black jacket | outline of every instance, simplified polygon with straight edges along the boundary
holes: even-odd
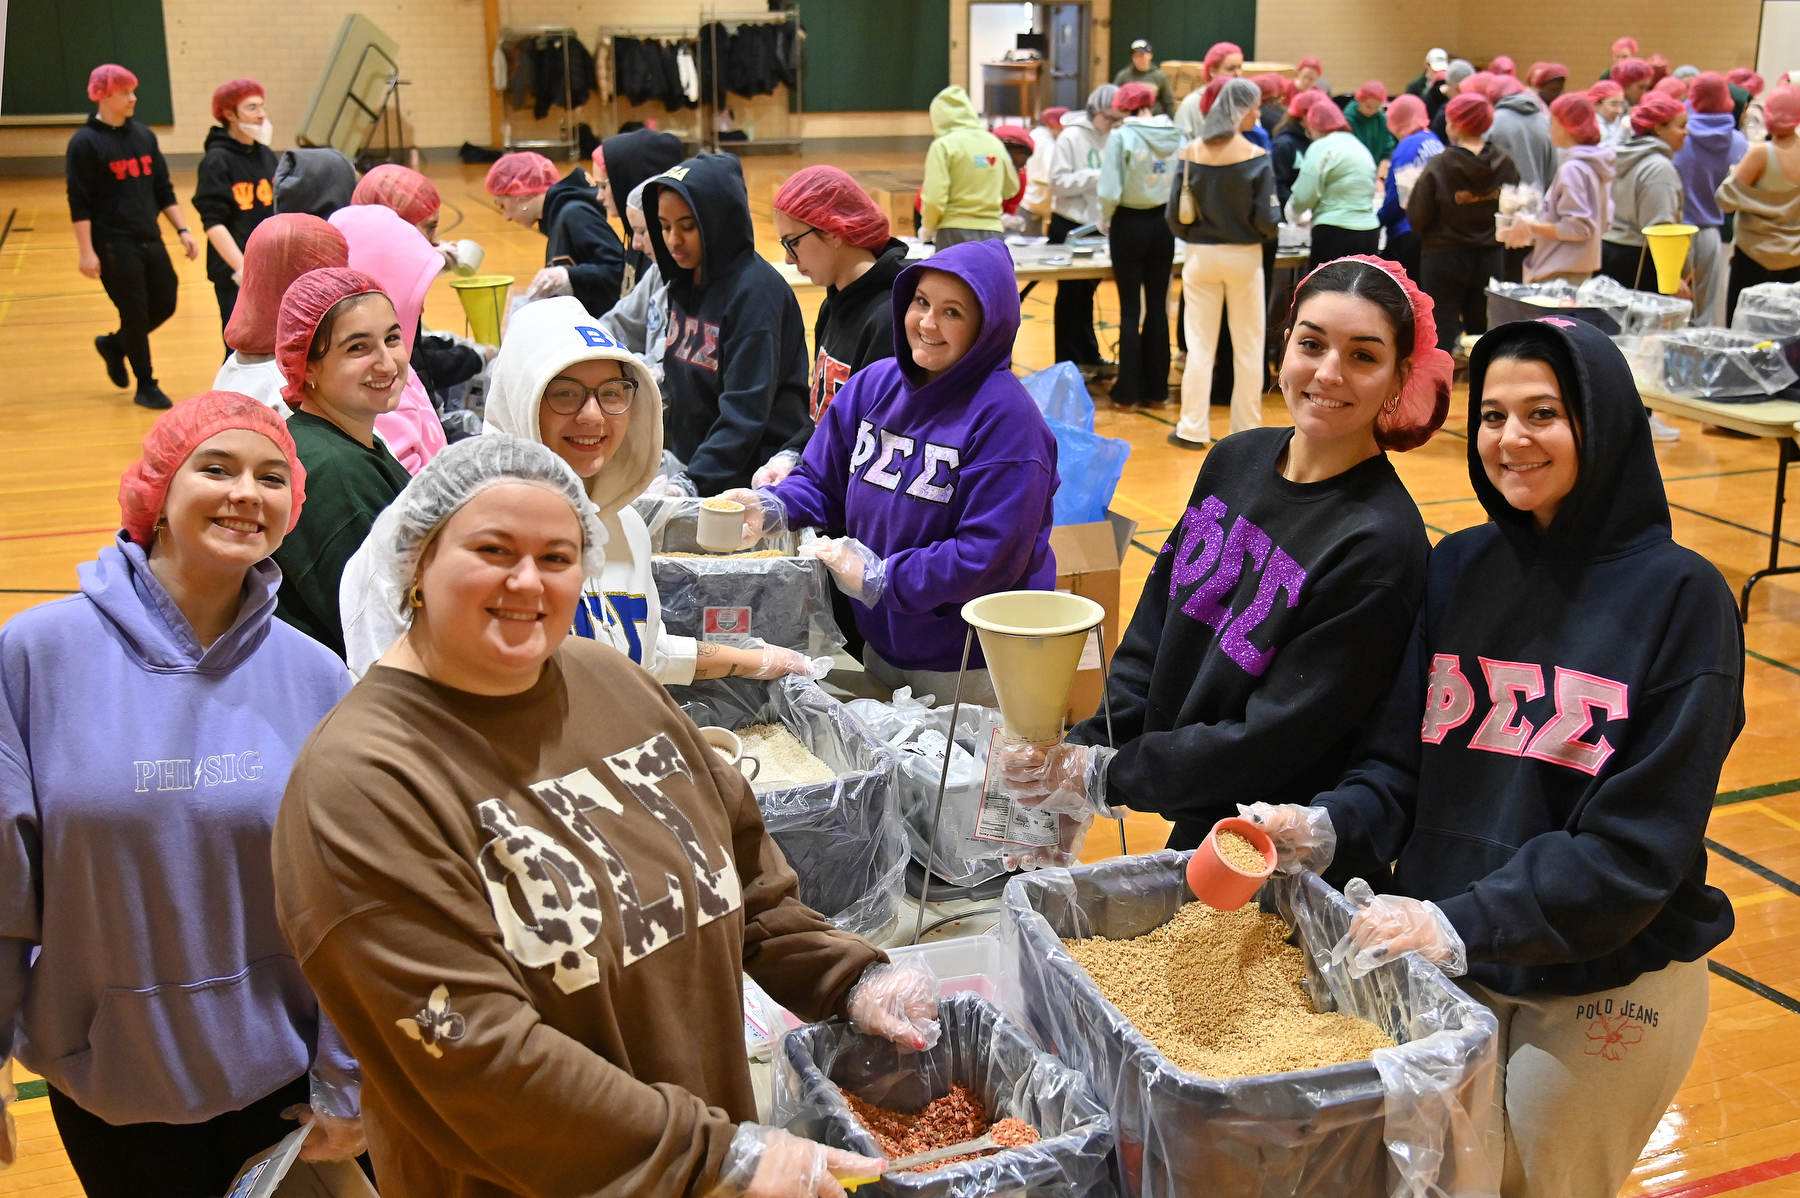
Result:
[[[1647,421],[1625,360],[1608,338],[1586,323],[1549,318],[1503,325],[1482,338],[1470,364],[1469,427],[1478,429],[1482,381],[1498,347],[1528,337],[1561,352],[1558,382],[1579,428],[1579,478],[1544,535],[1491,485],[1471,437],[1468,474],[1491,522],[1447,536],[1432,552],[1424,604],[1404,662],[1361,762],[1316,803],[1330,812],[1339,848],[1328,879],[1363,876],[1379,889],[1437,902],[1468,947],[1472,980],[1503,993],[1581,994],[1616,988],[1674,961],[1695,961],[1731,935],[1734,917],[1725,895],[1706,884],[1705,830],[1723,762],[1743,723],[1743,641],[1732,594],[1716,567],[1676,543]]]
[[[226,128],[214,125],[205,139],[205,152],[198,169],[193,205],[200,216],[203,230],[224,225],[241,251],[249,236],[258,224],[274,213],[273,180],[277,164],[275,152],[260,143],[245,144],[232,138]],[[209,242],[207,246],[207,277],[215,283],[230,282],[232,270]]]
[[[67,192],[71,221],[91,221],[91,238],[96,243],[111,240],[160,240],[158,214],[177,203],[167,166],[152,129],[130,118],[116,128],[92,116],[70,139],[66,157]]]
[[[1326,482],[1291,484],[1275,469],[1293,431],[1267,427],[1231,435],[1207,455],[1181,523],[1167,538],[1111,666],[1108,682],[1117,755],[1107,770],[1109,802],[1163,815],[1176,823],[1168,847],[1195,848],[1217,820],[1254,801],[1305,803],[1339,776],[1389,689],[1423,593],[1429,547],[1420,513],[1385,455],[1378,455]],[[1097,715],[1069,733],[1075,743],[1107,744],[1107,721]]]
[[[809,419],[784,449],[803,450],[836,393],[851,376],[873,362],[894,356],[892,290],[895,280],[907,263],[908,246],[891,237],[869,270],[843,290],[828,286],[814,326],[814,355],[809,396]]]
[[[538,227],[546,236],[545,266],[567,266],[574,294],[595,318],[610,310],[620,297],[625,249],[597,197],[596,186],[579,167],[547,191]]]
[[[674,135],[646,128],[608,137],[601,144],[601,152],[614,209],[626,221],[627,201],[631,192],[647,179],[678,164],[684,156],[681,140]],[[633,283],[644,276],[650,264],[650,258],[627,244],[624,256],[626,267],[624,277]],[[654,212],[646,212],[647,223],[656,219]]]
[[[1497,144],[1487,142],[1479,155],[1452,144],[1429,161],[1414,185],[1406,210],[1412,229],[1420,236],[1423,253],[1453,249],[1499,249],[1494,233],[1501,187],[1521,180],[1516,164]]]
[[[677,265],[663,239],[659,221],[649,221],[648,233],[662,278],[669,280],[669,339],[664,355],[665,445],[687,465],[687,475],[704,496],[748,484],[753,472],[800,430],[807,418],[807,351],[803,318],[791,286],[754,249],[752,222],[740,161],[734,154],[702,154],[649,181],[642,196],[646,213],[656,211],[663,188],[679,194],[696,214],[702,246],[701,280]]]
[[[1290,123],[1280,128],[1271,138],[1270,163],[1274,174],[1276,194],[1282,205],[1287,203],[1301,169],[1303,156],[1311,142],[1302,123]]]

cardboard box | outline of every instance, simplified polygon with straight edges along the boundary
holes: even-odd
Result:
[[[1122,634],[1120,603],[1120,570],[1138,523],[1107,509],[1107,521],[1053,527],[1050,542],[1057,564],[1056,589],[1087,597],[1100,604],[1106,612],[1101,631],[1104,636],[1105,660],[1109,662]],[[1099,710],[1104,679],[1099,644],[1090,638],[1065,709],[1065,721],[1070,727]]]
[[[297,1159],[312,1124],[302,1126],[269,1149],[249,1159],[228,1190],[225,1198],[380,1198],[355,1161],[308,1162]]]

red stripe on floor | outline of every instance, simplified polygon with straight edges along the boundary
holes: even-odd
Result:
[[[1641,1198],[1706,1198],[1774,1179],[1800,1173],[1800,1152],[1792,1155],[1771,1160],[1645,1193]]]

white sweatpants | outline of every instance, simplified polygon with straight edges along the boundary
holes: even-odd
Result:
[[[1180,417],[1176,432],[1184,441],[1210,441],[1210,401],[1219,324],[1223,314],[1229,315],[1234,375],[1229,430],[1233,433],[1262,425],[1262,359],[1265,337],[1265,290],[1261,245],[1188,244],[1182,274],[1188,354],[1182,376]]]

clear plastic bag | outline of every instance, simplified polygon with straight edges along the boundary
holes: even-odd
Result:
[[[1161,1198],[1207,1193],[1290,1198],[1483,1198],[1498,1192],[1481,1142],[1495,1078],[1495,1018],[1415,955],[1400,958],[1355,981],[1331,966],[1330,951],[1347,930],[1353,910],[1343,897],[1313,873],[1271,878],[1258,896],[1294,928],[1306,954],[1307,988],[1319,1010],[1343,1010],[1371,1020],[1395,1038],[1398,1048],[1376,1050],[1374,1059],[1318,1069],[1228,1080],[1197,1077],[1174,1066],[1109,1002],[1061,944],[1061,937],[1133,938],[1166,923],[1191,897],[1183,878],[1187,854],[1167,851],[1066,870],[1047,870],[1013,880],[1006,891],[1000,928],[1011,978],[1007,1011],[1063,1061],[1091,1080],[1114,1119],[1125,1193]]]
[[[842,929],[873,939],[898,916],[909,850],[899,812],[896,756],[813,681],[791,676],[770,682],[717,678],[670,690],[695,724],[738,729],[757,724],[781,724],[838,775],[832,780],[757,793],[757,801],[766,826],[800,878],[801,899]]]
[[[1016,1117],[1034,1125],[1043,1138],[1034,1144],[916,1174],[893,1175],[864,1190],[912,1198],[972,1198],[1030,1193],[1035,1198],[1109,1198],[1116,1193],[1107,1163],[1113,1145],[1112,1122],[1085,1078],[1033,1045],[1022,1030],[976,994],[959,994],[943,999],[938,1007],[943,1033],[937,1045],[926,1052],[903,1054],[886,1040],[858,1035],[842,1023],[816,1024],[788,1033],[777,1050],[773,1123],[808,1139],[853,1152],[882,1155],[875,1140],[850,1111],[839,1086],[873,1104],[901,1112],[916,1111],[960,1082],[984,1102],[992,1119]]]
[[[1738,397],[1759,400],[1789,387],[1799,379],[1779,344],[1753,334],[1715,328],[1694,328],[1644,335],[1634,366],[1635,372],[1671,395],[1722,400]]]
[[[1052,366],[1022,379],[1022,384],[1035,401],[1047,420],[1056,421],[1092,433],[1094,428],[1095,406],[1078,366],[1072,362],[1059,362]]]
[[[1768,338],[1800,337],[1800,284],[1764,283],[1743,288],[1730,325],[1733,330]]]
[[[1685,328],[1692,320],[1693,306],[1691,301],[1677,296],[1628,289],[1610,276],[1596,274],[1581,284],[1576,293],[1577,305],[1605,311],[1618,325],[1621,333],[1627,335]]]

